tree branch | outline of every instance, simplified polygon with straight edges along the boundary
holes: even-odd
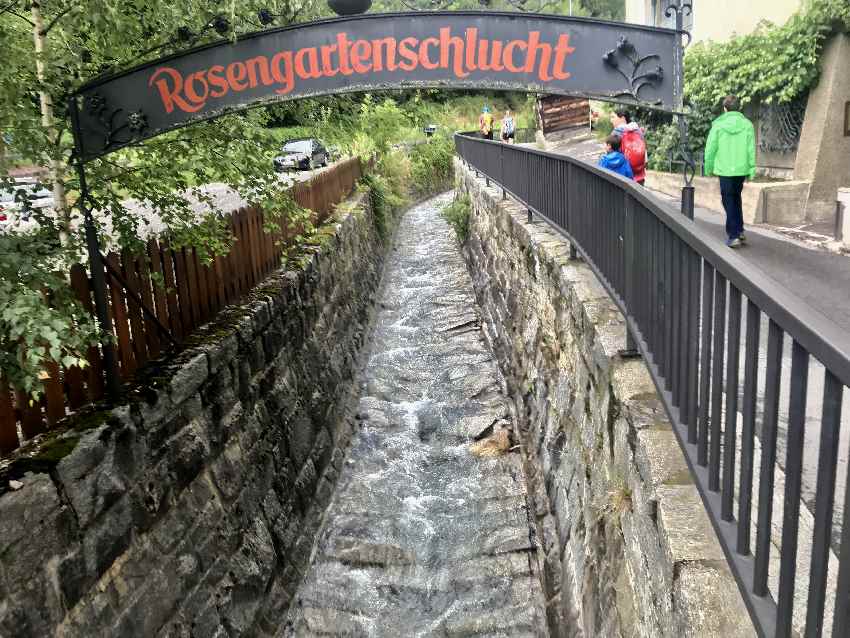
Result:
[[[74,4],[70,4],[51,20],[49,24],[41,31],[41,35],[46,36],[59,21],[62,18],[74,8]]]

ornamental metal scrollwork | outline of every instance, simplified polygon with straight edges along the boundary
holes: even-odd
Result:
[[[660,56],[655,54],[640,57],[634,45],[624,36],[620,36],[616,48],[609,51],[602,57],[605,65],[618,72],[625,79],[628,89],[611,96],[618,99],[628,97],[637,102],[642,102],[653,105],[660,105],[661,101],[646,102],[640,98],[640,91],[647,85],[653,86],[661,83],[664,77],[664,71],[660,63],[645,72],[641,72],[643,65],[652,60],[660,60]],[[632,67],[624,71],[621,65],[623,60]]]
[[[147,116],[141,109],[125,114],[124,108],[110,109],[105,98],[97,92],[86,97],[84,101],[84,112],[92,117],[100,129],[96,132],[103,137],[102,149],[109,149],[115,146],[123,146],[142,136],[148,127]]]

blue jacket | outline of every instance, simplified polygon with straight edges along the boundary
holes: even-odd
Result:
[[[632,169],[625,155],[618,151],[613,151],[603,156],[599,162],[599,166],[606,169],[619,174],[630,179],[634,177]]]

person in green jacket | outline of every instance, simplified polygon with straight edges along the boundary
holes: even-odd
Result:
[[[726,215],[727,246],[735,248],[745,241],[741,195],[745,179],[755,177],[755,136],[753,124],[740,112],[740,102],[736,96],[730,95],[723,100],[724,114],[714,120],[706,143],[705,162],[705,173],[710,176],[715,175],[719,177],[722,200]]]

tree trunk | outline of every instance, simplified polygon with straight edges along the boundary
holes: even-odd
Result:
[[[37,77],[40,84],[39,91],[42,125],[46,132],[51,148],[49,162],[50,177],[52,184],[54,207],[59,222],[61,242],[67,245],[70,228],[70,218],[64,182],[65,165],[56,155],[59,151],[59,133],[55,125],[55,119],[51,95],[43,88],[46,80],[45,67],[45,58],[46,36],[39,2],[34,1],[31,6],[31,11],[36,58],[36,65]]]

